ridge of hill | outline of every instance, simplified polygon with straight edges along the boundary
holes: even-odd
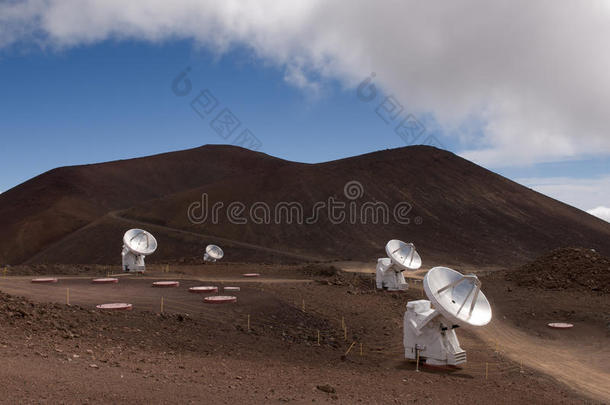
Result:
[[[233,146],[205,146],[200,148],[130,160],[58,169],[37,177],[0,195],[0,261],[11,263],[118,263],[122,233],[129,227],[150,227],[159,241],[159,249],[149,260],[162,262],[199,260],[206,243],[222,240],[227,249],[226,261],[372,260],[382,256],[385,242],[394,238],[413,241],[427,263],[470,264],[511,267],[557,247],[584,246],[610,256],[610,225],[582,211],[540,194],[446,151],[426,146],[415,146],[375,152],[325,163],[309,164],[291,162]]]

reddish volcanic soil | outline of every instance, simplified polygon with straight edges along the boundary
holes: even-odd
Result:
[[[285,403],[582,403],[610,402],[610,322],[609,283],[610,224],[519,185],[443,150],[420,146],[388,150],[327,163],[301,164],[229,146],[209,146],[138,159],[55,169],[0,195],[0,262],[13,265],[0,275],[0,386],[4,403]],[[332,266],[355,270],[374,268],[375,258],[384,256],[384,242],[396,238],[415,242],[428,268],[437,263],[480,275],[495,316],[487,327],[457,331],[462,346],[468,353],[468,363],[456,370],[416,369],[414,363],[403,361],[402,318],[407,301],[422,298],[421,277],[425,270],[412,274],[411,290],[400,294],[374,291],[371,274],[345,273]],[[248,208],[258,201],[272,207],[281,202],[298,202],[309,212],[315,203],[332,199],[359,207],[366,203],[410,203],[409,222],[372,223],[363,219],[333,224],[326,212],[314,223],[231,223],[224,215],[215,223],[192,224],[186,216],[190,205],[208,195],[209,204],[239,202]],[[132,227],[145,228],[156,236],[160,248],[147,259],[147,277],[121,276],[119,284],[93,285],[90,280],[119,270],[122,233]],[[241,286],[236,304],[205,305],[202,295],[187,292],[196,285]],[[202,265],[203,248],[213,242],[226,250],[222,263]],[[97,303],[131,302],[134,311],[106,312],[95,309]],[[357,181],[363,193],[351,200],[343,187],[350,181]],[[32,276],[59,276],[57,284],[31,284]],[[152,288],[152,281],[179,280],[179,288]],[[548,322],[571,322],[575,328],[562,331],[548,329]],[[244,278],[243,273],[262,273],[261,278]]]
[[[415,287],[404,293],[385,293],[372,290],[372,279],[367,275],[343,274],[325,265],[296,266],[224,265],[171,267],[175,273],[158,273],[144,277],[121,277],[118,284],[92,285],[90,279],[104,274],[101,268],[91,270],[79,278],[65,276],[55,285],[33,285],[28,276],[12,276],[0,280],[0,296],[0,352],[5,366],[0,369],[0,385],[7,403],[35,402],[70,403],[108,402],[119,403],[135,402],[280,403],[440,403],[575,403],[604,398],[600,392],[587,392],[577,381],[559,382],[525,363],[522,371],[519,361],[511,360],[512,352],[502,343],[498,351],[491,340],[475,331],[460,329],[458,334],[463,348],[468,352],[468,363],[456,370],[425,369],[416,373],[414,364],[402,360],[402,317],[407,300],[421,298],[422,293]],[[196,285],[240,286],[237,303],[224,305],[203,304],[202,295],[189,293],[188,288]],[[501,298],[503,281],[492,275],[482,281],[489,296],[507,314],[513,313]],[[93,309],[96,304],[113,301],[134,303],[134,310],[129,312],[105,312]],[[180,287],[160,289],[151,287],[153,280],[180,280]],[[262,277],[252,280],[240,276],[246,272],[260,272]],[[514,296],[523,297],[527,290],[514,285]],[[341,317],[347,326],[347,341],[341,328]],[[352,340],[357,342],[348,355],[344,356]],[[71,306],[64,305],[68,287]],[[165,314],[159,314],[162,295]],[[320,330],[320,347],[316,342]]]
[[[564,248],[554,250],[521,267],[515,271],[508,273],[506,279],[510,281],[515,281],[518,285],[547,290],[565,290],[589,292],[598,292],[602,294],[610,294],[610,259],[590,249],[578,248]]]

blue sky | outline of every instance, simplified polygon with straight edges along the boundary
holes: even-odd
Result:
[[[287,159],[308,162],[320,162],[404,145],[393,129],[377,116],[374,106],[358,100],[354,89],[342,87],[339,83],[327,79],[320,94],[300,89],[286,82],[282,72],[256,60],[245,50],[235,50],[221,57],[183,41],[159,45],[111,42],[59,52],[4,52],[0,61],[0,75],[3,79],[3,96],[0,101],[3,118],[0,122],[2,137],[0,188],[5,190],[39,173],[58,166],[106,161],[201,146],[205,144],[228,143],[209,127],[214,114],[228,107],[242,123],[242,127],[250,129],[262,142],[261,151]],[[190,102],[205,88],[216,97],[219,106],[204,120],[191,109]],[[189,95],[180,98],[172,92],[172,81],[187,67],[192,68],[189,75],[193,88]]]
[[[335,11],[322,1],[303,2],[299,11],[268,5],[238,10],[245,32],[239,31],[223,7],[177,1],[171,8],[152,4],[146,18],[112,9],[118,4],[93,1],[80,5],[84,10],[43,8],[60,6],[27,0],[31,7],[0,5],[0,56],[1,110],[0,192],[54,167],[128,158],[225,142],[209,125],[214,116],[226,107],[242,122],[236,133],[248,128],[262,143],[260,151],[286,159],[305,162],[319,162],[407,145],[393,130],[402,119],[412,113],[428,130],[416,143],[432,135],[447,149],[521,183],[585,210],[610,206],[610,155],[604,127],[610,121],[596,109],[610,94],[603,75],[594,83],[585,82],[596,74],[573,76],[572,57],[558,65],[552,58],[498,72],[503,65],[484,67],[488,60],[501,57],[526,59],[523,49],[529,38],[508,37],[489,23],[490,33],[475,32],[454,46],[465,50],[456,61],[449,50],[430,57],[431,45],[402,34],[391,37],[393,25],[368,23],[378,17],[381,23],[393,18],[397,11],[385,6],[369,10],[365,4],[350,10],[354,21],[344,19],[345,8],[340,8],[341,24],[322,24]],[[189,104],[204,88],[219,101],[216,109],[203,120]],[[373,82],[379,91],[373,102],[363,102],[357,95],[358,84],[372,72],[377,72]],[[403,109],[391,123],[384,122],[375,109],[390,95]],[[507,43],[503,54],[489,46],[492,58],[484,54],[465,55],[472,49],[488,49],[473,43],[492,37]],[[172,90],[172,81],[189,66],[190,93],[180,98]],[[454,36],[442,31],[449,23],[440,19],[420,29],[437,29],[434,37],[451,45]],[[553,93],[559,85],[573,80],[582,94],[573,93],[576,87],[556,90],[571,91],[571,104]],[[581,10],[568,21],[582,22],[582,36],[587,39],[589,10]],[[557,80],[541,84],[549,71],[536,69],[547,62],[552,64]],[[378,30],[384,31],[384,46],[373,40]],[[558,41],[567,52],[571,49],[565,40],[544,37],[546,41]],[[559,17],[546,14],[547,24],[553,27]],[[189,21],[194,12],[209,24]],[[157,13],[168,19],[161,22],[149,17]],[[288,23],[268,25],[266,18]],[[590,64],[604,66],[605,60],[592,60]],[[419,12],[412,3],[409,16]],[[539,74],[537,82],[522,84]],[[573,53],[576,58],[580,48],[576,43]],[[499,21],[505,11],[498,10]]]

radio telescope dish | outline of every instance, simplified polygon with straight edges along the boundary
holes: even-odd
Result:
[[[429,300],[408,301],[403,323],[403,342],[405,350],[405,359],[424,359],[427,364],[436,365],[457,365],[466,362],[466,351],[461,348],[455,330],[458,326],[484,326],[490,322],[492,315],[491,307],[486,297],[481,291],[481,283],[475,275],[465,275],[446,267],[436,267],[427,272],[423,281],[423,287]]]
[[[155,252],[157,248],[157,242],[153,235],[146,231],[139,229],[131,229],[125,233],[123,240],[124,241],[124,245],[134,253],[138,255],[142,255],[146,256],[151,254]]]
[[[385,249],[387,255],[391,260],[394,265],[404,270],[416,270],[420,268],[422,264],[421,258],[417,252],[413,243],[406,243],[402,241],[394,239],[389,241],[386,245]]]
[[[388,257],[378,259],[376,270],[376,285],[378,289],[382,289],[390,291],[399,291],[408,289],[408,285],[402,272],[406,270],[414,271],[420,268],[422,264],[421,258],[417,252],[413,243],[407,243],[394,239],[386,243],[385,250]]]
[[[211,244],[206,247],[206,250],[204,256],[204,261],[214,262],[217,260],[221,260],[224,255],[224,253],[222,249],[218,246]]]
[[[157,242],[153,235],[144,230],[138,229],[131,229],[124,234],[122,256],[123,270],[126,272],[145,272],[145,267],[144,258],[149,255],[155,252],[157,248]]]
[[[492,313],[490,305],[486,297],[481,291],[481,283],[475,275],[463,275],[456,271],[446,267],[435,267],[426,274],[423,281],[423,286],[425,291],[433,306],[439,310],[444,317],[458,325],[462,325],[483,326],[489,323],[492,317]]]

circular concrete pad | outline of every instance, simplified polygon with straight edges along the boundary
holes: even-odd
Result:
[[[152,285],[154,287],[163,288],[176,287],[177,287],[181,284],[177,281],[159,281],[157,282],[153,282]]]
[[[55,278],[37,278],[30,281],[33,283],[57,283],[59,279]]]
[[[131,310],[132,308],[132,304],[126,303],[109,303],[107,304],[101,304],[96,306],[97,309],[110,310]]]
[[[237,301],[237,297],[233,296],[212,296],[208,297],[205,297],[204,300],[205,303],[216,304],[229,303],[233,303]]]
[[[189,292],[194,293],[213,293],[218,292],[218,287],[212,286],[196,286],[198,287],[193,287],[189,288]]]
[[[118,283],[118,278],[97,278],[99,279],[94,279],[93,278],[92,283],[97,284],[109,284]]]

